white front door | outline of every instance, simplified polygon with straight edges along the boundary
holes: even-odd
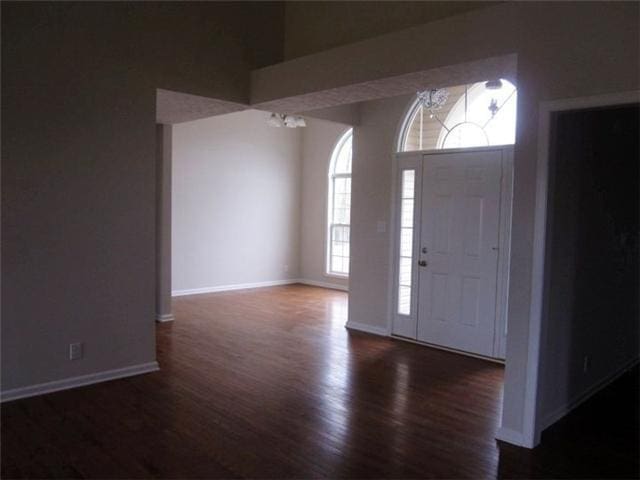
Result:
[[[486,356],[494,356],[494,336],[496,332],[496,303],[502,164],[502,153],[498,150],[426,154],[423,160],[420,218],[416,218],[419,235],[417,271],[418,281],[417,340]]]

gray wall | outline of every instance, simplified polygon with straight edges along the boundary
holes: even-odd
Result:
[[[172,234],[173,292],[180,293],[191,290],[292,279],[298,279],[300,247],[302,129],[276,128],[267,125],[268,113],[249,110],[241,112],[175,125],[173,129],[173,219]]]
[[[2,390],[154,361],[155,273],[155,88],[162,88],[242,102],[248,99],[249,69],[279,60],[282,46],[282,6],[271,4],[193,3],[187,8],[177,3],[25,3],[2,2],[2,337]],[[85,342],[84,360],[68,361],[68,343]]]
[[[307,119],[307,126],[302,132],[303,145],[302,152],[303,163],[302,180],[301,252],[301,278],[315,282],[331,284],[344,288],[348,286],[348,279],[326,275],[326,248],[328,185],[328,171],[333,150],[340,138],[350,127],[343,124],[314,119]]]

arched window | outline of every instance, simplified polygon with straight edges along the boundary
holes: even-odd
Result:
[[[515,140],[517,93],[516,87],[507,80],[502,79],[472,84],[424,91],[419,93],[415,103],[408,116],[400,140],[399,151],[407,151],[475,147],[514,144]]]
[[[352,143],[352,130],[350,129],[340,138],[333,151],[329,169],[328,202],[327,254],[327,263],[326,268],[327,274],[347,277],[349,273],[350,221],[351,187]]]

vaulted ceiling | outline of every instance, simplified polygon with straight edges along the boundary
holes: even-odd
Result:
[[[287,2],[282,12],[284,19],[284,37],[282,58],[286,60],[297,59],[307,55],[443,18],[492,5],[499,2],[419,2],[393,1],[375,2],[365,1],[361,2]],[[458,68],[454,66],[385,77],[297,95],[266,99],[258,97],[244,103],[233,102],[162,89],[157,89],[156,122],[170,124],[184,122],[251,108],[287,113],[302,112],[415,92],[427,85],[444,85],[482,79],[468,78],[474,74],[468,67]],[[251,90],[254,98],[255,82],[271,82],[267,68],[253,72]],[[504,71],[504,59],[496,61],[496,71]],[[267,75],[261,74],[261,70],[267,70]],[[247,56],[256,56],[248,51]]]

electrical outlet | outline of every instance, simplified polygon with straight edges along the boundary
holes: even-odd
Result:
[[[289,272],[289,265],[285,264],[283,267],[284,272],[287,273]]]
[[[73,344],[69,344],[69,359],[72,360],[77,360],[82,358],[83,356],[83,343],[71,343]]]
[[[583,358],[583,372],[584,374],[588,373],[591,368],[591,356],[589,355],[585,355]]]

